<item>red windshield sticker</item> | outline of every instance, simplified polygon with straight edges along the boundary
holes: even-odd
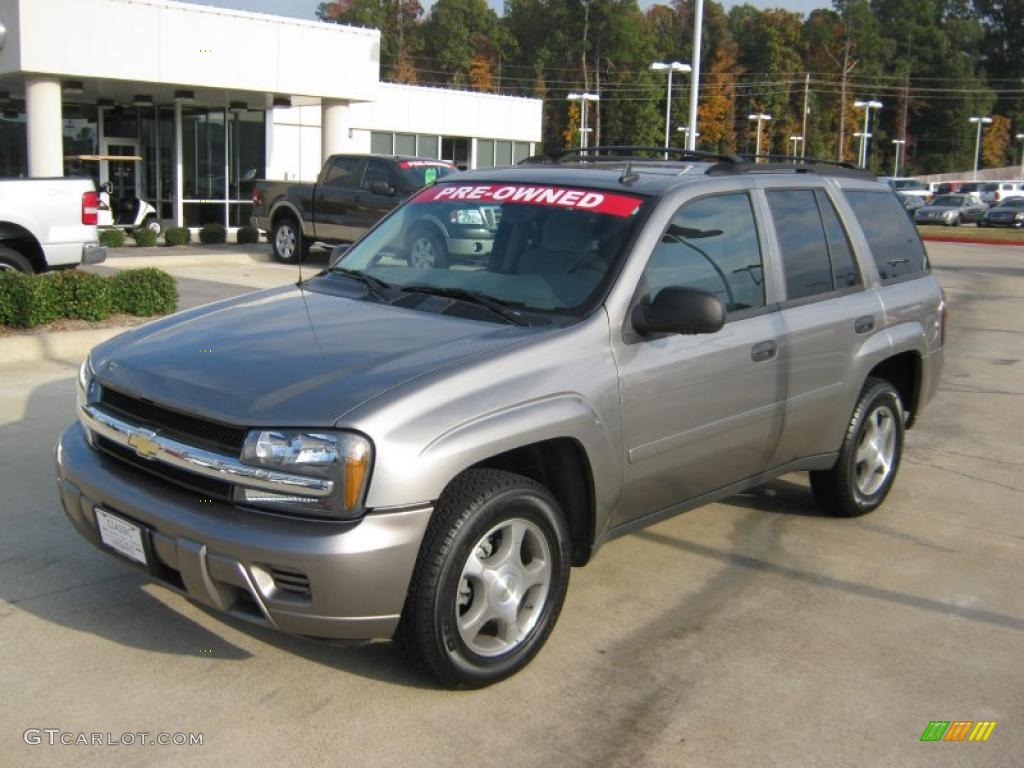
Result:
[[[515,203],[548,206],[595,212],[620,217],[628,217],[635,214],[642,202],[641,198],[590,190],[548,186],[485,184],[481,185],[467,184],[450,184],[428,188],[415,197],[413,202],[454,202],[458,201],[500,203]]]
[[[453,166],[449,163],[439,161],[419,160],[415,160],[413,161],[402,161],[399,163],[399,167],[404,169],[408,168],[429,167],[439,167],[450,168]]]

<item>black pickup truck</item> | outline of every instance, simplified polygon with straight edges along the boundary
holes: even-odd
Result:
[[[254,185],[252,225],[268,234],[276,259],[292,264],[304,257],[313,242],[336,243],[353,242],[408,197],[420,189],[456,171],[452,164],[436,159],[403,156],[359,155],[333,155],[325,162],[316,183],[260,181]],[[446,261],[452,246],[444,226],[423,227],[417,238],[407,244],[407,257],[411,264],[425,267],[440,266]],[[493,233],[481,231],[477,240],[493,241]],[[482,247],[471,243],[459,245],[480,251]]]

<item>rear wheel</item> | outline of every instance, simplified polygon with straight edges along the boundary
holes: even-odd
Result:
[[[830,470],[810,472],[811,487],[816,500],[823,509],[836,515],[850,517],[864,514],[877,508],[884,500],[894,481],[901,457],[904,437],[904,414],[898,391],[886,380],[868,378],[854,411],[836,463]]]
[[[293,218],[282,218],[274,226],[271,240],[274,255],[276,259],[284,263],[293,264],[297,263],[308,254],[309,245],[302,233],[301,228]]]
[[[412,660],[450,687],[478,688],[508,677],[524,667],[541,648],[556,623],[567,590],[571,560],[568,530],[558,503],[547,489],[527,478],[499,470],[470,470],[457,477],[441,496],[424,539],[396,638]]]
[[[29,260],[17,252],[5,246],[0,246],[0,271],[15,271],[29,274],[33,274],[34,270]]]

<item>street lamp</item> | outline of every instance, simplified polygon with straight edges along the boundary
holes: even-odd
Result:
[[[863,168],[867,168],[867,161],[868,151],[867,142],[871,137],[869,130],[870,113],[872,109],[881,109],[883,105],[881,102],[874,100],[855,100],[854,107],[865,110],[865,114],[864,129],[862,133],[853,135],[861,137],[860,156],[859,165]]]
[[[895,146],[896,154],[895,153],[894,173],[894,177],[899,177],[899,170],[901,149],[906,145],[906,139],[893,139],[892,142]]]
[[[975,154],[973,179],[977,181],[980,156],[980,145],[982,130],[983,126],[993,122],[991,117],[983,116],[974,116],[969,118],[969,122],[977,125],[976,143]]]
[[[687,73],[691,72],[691,66],[676,61],[668,63],[664,62],[655,62],[650,65],[650,69],[654,71],[667,72],[668,76],[667,83],[666,120],[665,121],[665,146],[666,151],[670,145],[670,125],[671,113],[672,81],[674,72]],[[665,153],[665,159],[669,159],[667,150]]]
[[[795,158],[799,156],[798,146],[804,141],[804,137],[801,135],[791,135],[788,140],[793,143],[793,149],[792,156]]]
[[[752,121],[756,121],[757,134],[756,139],[755,162],[760,162],[761,146],[761,124],[772,119],[772,115],[761,113],[757,113],[748,115],[748,120]]]
[[[588,145],[587,138],[589,130],[586,126],[587,102],[600,102],[600,96],[596,94],[584,93],[576,93],[574,92],[567,95],[567,100],[572,102],[579,101],[581,106],[580,148],[584,148]]]
[[[1024,180],[1024,146],[1022,146],[1021,167],[1020,177]],[[1016,140],[1024,142],[1024,133],[1017,133],[1015,136]]]

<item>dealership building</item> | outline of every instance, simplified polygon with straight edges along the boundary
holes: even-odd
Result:
[[[0,177],[86,175],[113,186],[113,200],[137,196],[155,205],[164,223],[196,227],[212,221],[236,227],[249,221],[251,185],[257,178],[314,181],[324,157],[339,152],[412,154],[449,160],[466,169],[508,164],[532,154],[540,140],[542,104],[539,100],[379,82],[380,32],[374,30],[161,0],[0,0]],[[113,155],[138,159],[122,161],[103,159]]]

